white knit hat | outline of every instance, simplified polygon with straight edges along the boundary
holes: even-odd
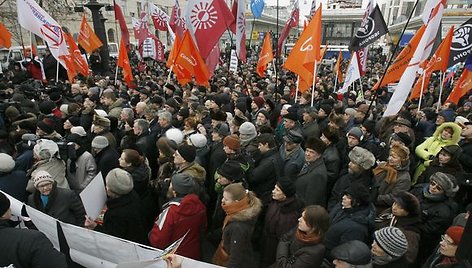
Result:
[[[0,172],[7,173],[11,172],[15,167],[15,162],[11,156],[7,154],[3,153],[0,153]]]
[[[205,135],[198,133],[188,136],[190,137],[189,138],[193,146],[194,146],[197,148],[201,148],[205,147],[207,143],[207,139]]]
[[[170,140],[174,141],[177,145],[182,143],[184,136],[181,130],[180,130],[176,128],[171,128],[165,132],[165,137],[166,137]]]

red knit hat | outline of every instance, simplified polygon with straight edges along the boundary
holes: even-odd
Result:
[[[460,242],[464,231],[464,228],[460,226],[452,226],[447,229],[446,234],[453,240],[455,245],[459,245]]]
[[[230,135],[226,137],[225,137],[223,141],[223,144],[227,146],[234,151],[239,151],[240,149],[240,140],[238,136],[236,135]]]

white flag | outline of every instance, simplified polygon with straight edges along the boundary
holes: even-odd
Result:
[[[346,71],[345,80],[343,86],[338,92],[339,93],[345,93],[350,85],[358,79],[360,78],[360,74],[358,61],[356,53],[352,53],[352,57],[348,67]]]
[[[240,60],[243,62],[246,62],[246,33],[245,24],[246,26],[245,17],[245,7],[244,0],[238,0],[237,5],[236,31],[236,50]]]
[[[65,62],[63,58],[68,56],[69,52],[66,43],[66,37],[60,25],[45,11],[33,0],[17,0],[17,6],[18,22],[22,27],[43,38],[47,43],[51,53],[62,66],[67,69]]]
[[[388,104],[383,116],[385,117],[395,115],[399,112],[401,108],[407,99],[415,80],[420,63],[424,61],[431,53],[441,20],[443,15],[444,7],[442,3],[439,3],[433,11],[431,18],[427,24],[425,31],[405,71],[400,78],[397,88],[394,92]]]

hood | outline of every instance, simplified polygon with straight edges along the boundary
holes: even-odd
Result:
[[[369,205],[356,208],[349,210],[345,210],[345,212],[348,216],[350,218],[354,221],[364,225],[367,225],[372,226],[375,220],[376,215],[376,211],[375,207],[373,203],[369,203]]]
[[[179,215],[186,216],[192,216],[203,213],[204,211],[206,214],[206,208],[199,198],[196,194],[188,194],[180,200],[180,203],[176,206],[176,210]]]
[[[194,163],[180,171],[178,172],[187,174],[191,176],[201,185],[203,185],[204,182],[206,177],[206,171],[202,166],[197,163],[194,162]]]
[[[448,127],[452,128],[453,129],[453,133],[452,138],[450,141],[447,141],[448,144],[458,144],[459,140],[460,142],[460,137],[462,129],[461,130],[460,126],[455,123],[451,122],[446,122],[438,126],[433,135],[434,138],[443,142],[446,142],[441,138],[441,134],[444,129]]]
[[[262,209],[262,203],[257,197],[253,197],[250,202],[249,207],[235,214],[231,217],[230,221],[246,221],[255,220],[258,216]]]
[[[150,172],[149,168],[147,167],[145,163],[142,163],[141,165],[137,167],[127,168],[126,171],[128,171],[132,176],[134,181],[140,182],[148,180]]]

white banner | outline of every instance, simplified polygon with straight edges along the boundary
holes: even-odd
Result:
[[[231,51],[230,65],[229,70],[231,72],[236,72],[238,67],[238,60],[236,51],[234,49],[232,50]]]
[[[86,212],[88,216],[94,220],[98,217],[101,211],[102,211],[107,199],[106,191],[103,178],[100,171],[91,182],[84,188],[80,194],[80,197],[84,206]]]

